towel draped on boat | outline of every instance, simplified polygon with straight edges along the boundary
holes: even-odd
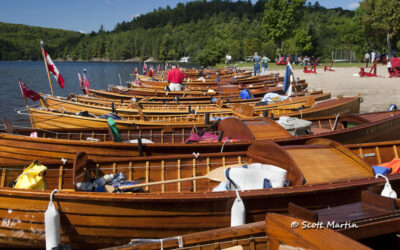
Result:
[[[286,170],[273,165],[257,163],[250,164],[244,165],[241,167],[229,168],[225,171],[226,179],[225,181],[220,183],[213,191],[240,190],[250,190],[268,188],[277,188],[284,187],[287,172]]]

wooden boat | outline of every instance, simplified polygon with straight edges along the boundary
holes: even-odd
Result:
[[[139,102],[131,105],[119,104],[106,104],[98,103],[94,100],[90,102],[79,102],[75,100],[70,100],[69,98],[55,97],[49,95],[41,96],[45,97],[40,99],[41,107],[46,108],[60,110],[77,113],[82,111],[86,111],[94,115],[100,115],[112,113],[120,115],[139,115],[139,108],[143,114],[189,114],[193,111],[195,113],[218,113],[220,112],[227,113],[232,109],[234,105],[230,103],[225,103],[221,100],[217,100],[216,104],[170,105],[165,105],[155,104],[151,105],[147,104],[144,105]],[[329,94],[314,95],[289,97],[287,100],[266,105],[255,106],[257,102],[246,102],[244,103],[254,107],[256,114],[261,114],[262,111],[285,106],[285,109],[289,108],[310,107],[313,105],[316,99],[320,99]]]
[[[111,86],[108,88],[108,92],[116,93],[125,95],[134,96],[168,96],[166,95],[175,96],[200,97],[209,97],[211,96],[221,98],[232,98],[232,96],[237,96],[244,87],[240,85],[225,85],[218,88],[211,88],[203,87],[198,90],[195,88],[185,88],[181,91],[166,91],[162,88],[154,88],[153,86],[145,87],[143,86],[131,88],[127,88],[119,86]],[[276,82],[268,84],[268,82],[264,84],[248,84],[248,88],[255,97],[260,97],[264,95],[269,92],[282,92],[282,86],[278,86]],[[299,92],[303,91],[307,88],[307,84],[299,84],[293,86]],[[90,91],[89,95],[90,94],[101,94],[105,95],[105,93],[100,93],[96,91]]]
[[[372,249],[328,228],[321,229],[317,228],[305,230],[291,227],[291,224],[296,222],[300,225],[306,221],[290,216],[272,213],[268,213],[264,221],[257,222],[235,227],[230,227],[195,233],[162,239],[133,239],[127,244],[118,247],[104,248],[104,250],[155,249],[177,249],[181,248],[194,250],[197,249],[227,249],[236,250],[251,249],[258,250],[299,249],[327,249],[328,245],[330,249],[347,249],[350,247],[353,249]]]
[[[360,241],[366,239],[374,241],[374,248],[393,248],[396,244],[385,242],[377,237],[397,233],[400,229],[400,199],[396,200],[365,191],[361,195],[361,201],[340,206],[320,209],[314,211],[289,203],[289,216],[269,213],[264,221],[257,222],[235,227],[231,227],[161,239],[132,239],[128,244],[117,247],[108,248],[108,250],[149,249],[175,249],[179,248],[192,249],[279,249],[287,247],[307,249],[312,245],[312,249],[324,249],[328,247],[332,249],[346,249],[350,247],[354,249],[362,248],[358,242],[349,239]],[[292,226],[295,221],[298,226]],[[303,226],[310,226],[305,230]],[[337,243],[344,244],[338,247]],[[336,237],[331,238],[330,233]]]
[[[162,238],[229,226],[231,206],[236,196],[235,191],[210,192],[219,182],[204,179],[144,187],[144,193],[98,193],[73,191],[73,176],[79,177],[85,169],[104,174],[122,172],[130,179],[141,179],[144,183],[196,176],[202,176],[218,167],[238,163],[252,163],[257,162],[275,165],[287,169],[291,187],[254,190],[239,192],[246,209],[246,224],[264,220],[266,212],[287,212],[287,206],[289,202],[311,209],[315,209],[345,204],[358,201],[362,189],[380,194],[385,182],[380,178],[375,178],[369,165],[337,143],[331,141],[315,140],[303,146],[280,147],[273,143],[255,143],[245,152],[202,154],[198,156],[192,155],[179,155],[159,157],[143,157],[121,160],[86,161],[81,153],[76,161],[75,168],[68,163],[63,166],[47,164],[48,169],[46,175],[48,190],[40,191],[8,188],[4,186],[19,175],[23,167],[7,166],[1,171],[0,206],[2,221],[7,221],[0,226],[1,245],[19,247],[44,247],[44,234],[43,213],[47,208],[52,188],[57,188],[61,191],[54,195],[55,206],[60,213],[63,244],[70,244],[72,248],[93,248],[124,244],[132,238]],[[400,173],[387,176],[395,192],[400,192]]]
[[[298,103],[284,102],[280,104],[276,104],[256,107],[240,104],[235,104],[232,110],[225,110],[215,113],[209,113],[166,115],[142,115],[144,114],[123,116],[121,120],[116,121],[119,128],[129,128],[140,125],[164,125],[168,126],[184,124],[187,125],[193,125],[208,124],[208,120],[215,120],[231,116],[243,118],[252,118],[256,116],[263,116],[270,115],[275,118],[282,116],[289,116],[305,118],[309,118],[327,116],[350,113],[359,113],[361,97],[343,97],[345,98],[332,99],[316,103],[309,108],[300,109],[304,105],[302,102]],[[55,110],[40,109],[29,107],[29,113],[32,127],[44,129],[67,128],[98,128],[107,126],[107,119],[94,117],[80,116],[74,113],[62,112]],[[308,101],[312,102],[313,98],[307,97]]]
[[[312,120],[311,135],[292,136],[274,121],[267,118],[252,120],[229,118],[212,125],[199,125],[195,127],[190,125],[142,127],[138,129],[120,129],[119,133],[123,142],[114,142],[112,133],[105,128],[93,129],[56,129],[52,131],[36,129],[21,129],[14,131],[10,129],[0,134],[0,162],[26,162],[36,159],[43,160],[64,158],[72,160],[76,152],[85,151],[91,158],[98,159],[106,157],[118,157],[139,156],[141,151],[144,156],[166,154],[172,154],[176,152],[187,153],[197,152],[199,153],[243,151],[255,140],[271,140],[282,145],[304,144],[307,140],[320,137],[336,140],[342,143],[377,142],[377,141],[400,140],[399,133],[395,132],[400,129],[400,111],[380,112],[367,114],[349,115]],[[192,133],[202,133],[206,131],[229,138],[222,141],[185,144],[185,142]],[[138,143],[133,141],[140,138],[149,140],[155,143],[141,145],[140,151]],[[376,153],[375,148],[371,145],[371,152]],[[37,137],[29,137],[33,133],[37,133]],[[391,142],[390,147],[400,142]]]
[[[195,105],[205,104],[210,105],[215,104],[215,100],[208,98],[209,99],[198,98],[194,101],[189,99],[190,100],[185,100],[185,98],[179,97],[180,98],[166,96],[168,97],[144,97],[140,98],[134,97],[143,105],[147,104],[152,105],[192,105],[197,104]],[[71,94],[66,98],[71,100],[83,103],[90,103],[95,102],[99,104],[104,104],[111,105],[112,103],[116,104],[127,105],[131,105],[131,95],[127,98],[124,97],[120,99],[108,99],[106,98],[83,95],[75,95]],[[332,97],[330,93],[324,93],[321,91],[312,91],[307,93],[303,92],[297,92],[292,96],[318,95],[318,97],[316,97],[316,101],[326,100]],[[263,98],[259,97],[252,99],[244,99],[244,100],[239,97],[235,97],[231,98],[223,99],[225,103],[237,103],[258,102]]]
[[[233,99],[239,99],[239,94],[240,90],[236,87],[222,88],[220,93],[214,90],[202,91],[166,91],[158,89],[148,88],[144,88],[130,89],[123,87],[118,86],[112,89],[114,91],[99,90],[89,89],[89,95],[107,99],[116,100],[120,101],[122,99],[127,100],[131,100],[133,96],[134,98],[155,97],[169,97],[167,96],[173,97],[178,96],[181,100],[186,101],[211,100],[209,98]],[[256,97],[261,97],[270,92],[283,93],[282,86],[278,86],[272,87],[265,86],[264,88],[260,88],[251,90],[252,94]],[[294,90],[296,93],[301,92],[299,93],[305,92],[307,86],[303,85],[297,85]]]
[[[239,87],[246,87],[251,88],[257,86],[263,86],[268,83],[270,87],[274,86],[278,83],[283,83],[283,77],[279,77],[279,74],[270,74],[266,75],[254,77],[244,77],[236,76],[232,75],[228,77],[222,77],[221,75],[219,81],[216,81],[216,78],[199,80],[188,78],[183,82],[183,87],[186,89],[190,89],[194,90],[199,89],[207,89],[211,88],[214,89],[218,89],[223,86],[230,85],[236,85]],[[137,75],[135,82],[130,82],[130,88],[139,87],[148,87],[160,89],[164,89],[164,87],[170,85],[166,80],[162,81],[156,81],[146,76]],[[302,80],[297,83],[300,84],[304,84],[306,81]],[[136,81],[140,81],[140,85],[137,85]],[[235,80],[232,78],[235,77]]]
[[[312,210],[297,205],[293,203],[289,203],[288,211],[290,215],[299,218],[324,226],[333,228],[337,231],[355,240],[369,243],[374,242],[373,249],[382,248],[390,249],[394,245],[387,244],[388,238],[380,242],[375,239],[384,235],[395,234],[400,231],[400,199],[395,199],[386,197],[367,191],[362,191],[359,201],[353,203],[337,206]]]

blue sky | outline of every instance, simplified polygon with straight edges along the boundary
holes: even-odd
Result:
[[[29,25],[78,31],[88,33],[99,30],[101,24],[104,25],[105,30],[112,30],[118,22],[129,21],[135,16],[149,12],[159,7],[165,8],[168,5],[174,8],[178,2],[187,2],[191,0],[0,0],[0,22],[23,24]],[[320,0],[319,3],[323,6],[329,8],[341,7],[345,9],[353,9],[357,7],[360,0]],[[254,3],[258,0],[251,0]],[[315,0],[311,0],[314,4]]]

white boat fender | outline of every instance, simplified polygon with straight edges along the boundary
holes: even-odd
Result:
[[[244,204],[239,194],[239,192],[236,188],[236,196],[237,196],[234,201],[231,210],[231,227],[243,225],[245,224],[245,213],[246,213]]]
[[[57,189],[54,189],[51,194],[50,197],[50,201],[47,209],[45,213],[45,230],[46,246],[46,250],[50,250],[59,246],[60,246],[61,242],[60,229],[60,217],[58,212],[53,203],[53,199],[54,193],[59,192]]]
[[[376,178],[381,177],[385,179],[386,181],[385,185],[381,193],[381,196],[387,197],[395,199],[397,199],[397,193],[393,190],[387,177],[381,174],[378,174],[374,177]]]

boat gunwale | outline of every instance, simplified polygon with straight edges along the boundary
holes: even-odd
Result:
[[[54,199],[57,201],[77,200],[96,201],[113,201],[133,203],[166,202],[171,202],[180,203],[188,201],[194,201],[198,200],[209,201],[232,199],[236,197],[236,191],[205,192],[189,193],[184,192],[164,193],[159,192],[151,193],[113,193],[91,192],[78,192],[71,190],[59,190],[59,192],[54,194]],[[387,182],[382,178],[369,177],[365,178],[348,180],[327,183],[315,184],[307,184],[299,186],[294,186],[279,188],[254,190],[240,191],[240,195],[243,200],[259,199],[265,197],[274,198],[301,194],[322,194],[327,192],[372,186],[378,185],[383,186]],[[1,187],[0,190],[0,195],[7,196],[27,197],[31,199],[48,199],[53,190],[46,190],[42,191],[36,190],[29,190]],[[391,181],[400,181],[400,173],[386,176]]]

